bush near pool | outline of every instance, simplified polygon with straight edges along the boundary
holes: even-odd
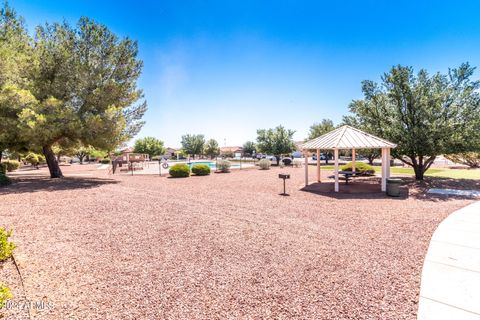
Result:
[[[359,173],[370,174],[374,174],[375,172],[374,168],[370,165],[362,162],[356,162],[355,167],[355,172]],[[341,167],[342,172],[343,171],[351,171],[352,169],[352,162],[351,162]]]
[[[271,165],[271,164],[270,160],[266,159],[261,159],[258,163],[259,166],[261,170],[269,170]]]
[[[193,164],[191,171],[196,175],[200,176],[209,175],[210,173],[210,168],[208,165],[204,164],[195,164],[194,166]]]
[[[169,169],[169,173],[171,177],[177,178],[184,177],[189,177],[190,175],[190,167],[186,164],[175,164]]]
[[[217,160],[216,168],[217,172],[227,173],[230,172],[230,168],[231,164],[229,161],[225,160],[219,160],[218,162]]]

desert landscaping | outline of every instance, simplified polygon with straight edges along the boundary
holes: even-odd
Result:
[[[433,231],[448,214],[473,201],[451,197],[433,197],[412,186],[399,198],[388,197],[383,193],[319,193],[303,191],[303,168],[273,168],[267,171],[252,169],[182,179],[154,176],[108,175],[96,165],[63,167],[66,179],[50,180],[46,168],[34,172],[36,176],[20,176],[14,185],[0,189],[2,222],[14,229],[13,239],[17,245],[16,258],[24,283],[23,287],[11,262],[0,273],[15,294],[15,301],[21,301],[25,294],[30,301],[49,301],[49,306],[40,310],[30,310],[35,319],[68,318],[100,319],[167,318],[213,319],[238,318],[289,318],[298,317],[322,319],[415,319],[423,260]],[[277,176],[279,172],[291,173],[286,189],[290,196],[280,197],[282,185]],[[28,318],[28,314],[18,309],[7,310],[17,318]],[[325,180],[332,173],[325,170]],[[430,183],[447,183],[435,180]]]

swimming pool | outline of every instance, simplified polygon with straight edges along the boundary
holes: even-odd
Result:
[[[208,166],[212,169],[216,169],[216,162],[214,161],[197,161],[193,162],[187,163],[190,167],[190,169],[193,165],[200,164],[204,164]],[[231,164],[230,168],[240,168],[240,164],[234,163],[231,162]]]

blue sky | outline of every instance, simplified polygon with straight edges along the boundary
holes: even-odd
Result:
[[[329,118],[338,123],[348,111],[348,104],[353,99],[361,98],[360,82],[365,79],[379,80],[381,75],[397,63],[425,69],[431,72],[444,71],[467,61],[476,66],[480,66],[480,3],[473,1],[225,1],[66,1],[21,1],[9,0],[10,4],[25,18],[30,29],[41,23],[64,20],[74,23],[84,14],[107,26],[120,36],[127,36],[138,41],[144,69],[138,86],[143,89],[149,106],[145,119],[147,123],[138,136],[154,136],[164,141],[167,146],[179,146],[182,133],[202,133],[208,138],[215,138],[222,145],[239,145],[256,138],[256,129],[273,127],[281,124],[296,131],[295,140],[304,140],[311,124],[324,118]]]

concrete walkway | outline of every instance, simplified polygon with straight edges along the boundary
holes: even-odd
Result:
[[[450,319],[461,320],[480,319],[480,201],[452,213],[442,222],[434,233],[424,263],[422,274],[418,316],[418,320],[435,320]]]

